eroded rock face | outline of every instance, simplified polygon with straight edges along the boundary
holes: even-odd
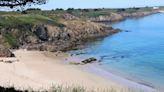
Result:
[[[92,21],[97,22],[114,22],[119,21],[124,19],[124,17],[122,15],[114,13],[110,14],[112,15],[106,16],[102,16],[94,17],[88,18]]]
[[[91,21],[96,22],[115,22],[120,21],[126,19],[126,17],[140,17],[149,15],[159,12],[157,11],[151,11],[147,12],[137,12],[131,13],[123,12],[117,13],[113,13],[109,15],[101,16],[103,15],[100,16],[87,18]]]
[[[0,46],[0,57],[15,57],[15,55],[8,49],[1,45]]]
[[[72,15],[65,15],[63,19],[65,20],[63,21],[62,19],[62,24],[66,26],[62,26],[53,25],[45,23],[33,24],[23,24],[13,27],[8,27],[0,28],[0,44],[2,44],[6,46],[7,43],[8,47],[9,48],[16,49],[21,48],[31,50],[50,51],[54,52],[57,51],[66,51],[68,50],[77,48],[87,40],[89,39],[93,39],[112,34],[120,31],[114,29],[110,26],[108,24],[108,26],[104,24],[91,22],[92,21],[81,20],[77,18]],[[4,55],[2,54],[2,56],[6,56]]]
[[[36,37],[40,37],[38,38],[44,41],[47,41],[48,39],[48,32],[46,31],[48,31],[46,27],[44,25],[40,25],[36,27],[34,33],[38,36]]]

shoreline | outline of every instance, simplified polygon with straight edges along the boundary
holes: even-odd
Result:
[[[98,90],[96,89],[103,90],[107,90],[112,89],[117,90],[116,92],[120,90],[127,90],[124,92],[129,92],[129,89],[133,90],[137,90],[141,91],[142,90],[145,92],[156,92],[155,89],[134,82],[123,78],[123,77],[118,76],[104,70],[100,67],[95,64],[79,65],[81,66],[68,64],[64,62],[67,58],[68,61],[71,57],[72,60],[78,61],[81,59],[77,57],[68,56],[70,55],[67,53],[59,53],[57,57],[55,53],[36,51],[17,50],[13,52],[17,55],[16,56],[19,61],[8,64],[0,62],[0,73],[4,75],[0,75],[0,86],[7,87],[13,87],[13,86],[17,89],[26,89],[30,88],[35,90],[39,90],[48,89],[53,85],[76,86],[81,86],[87,89],[88,90]],[[7,58],[10,59],[14,59],[12,58]],[[98,92],[100,91],[96,91],[94,92]]]
[[[129,88],[132,89],[137,90],[137,92],[143,91],[144,92],[158,92],[158,90],[154,87],[148,84],[144,83],[140,83],[136,81],[128,79],[128,78],[121,76],[115,74],[111,72],[106,70],[99,65],[99,62],[92,63],[88,64],[80,65],[76,65],[76,63],[77,63],[86,59],[90,57],[94,57],[95,56],[91,56],[79,57],[75,55],[75,56],[72,57],[66,60],[65,63],[67,64],[71,63],[68,61],[74,61],[73,64],[74,66],[79,66],[80,68],[81,69],[86,72],[88,72],[92,74],[95,74],[101,77],[111,81],[117,84],[125,85],[124,86],[125,88]],[[75,65],[74,64],[75,62]]]
[[[97,64],[96,66],[94,65],[86,65],[86,68],[84,65],[83,69],[87,71],[89,70],[89,72],[94,73],[98,75],[102,75],[100,76],[103,77],[107,79],[111,79],[112,78],[115,82],[118,81],[116,82],[123,84],[127,84],[131,86],[129,87],[135,88],[139,88],[144,90],[144,92],[162,92],[157,88],[155,87],[150,84],[143,82],[139,82],[132,80],[134,79],[129,79],[123,76],[118,76],[115,74],[109,71],[105,71],[107,70],[100,68]],[[129,18],[133,18],[135,17],[131,17]],[[161,13],[159,12],[158,12],[156,13]],[[143,17],[142,15],[141,19]],[[98,73],[95,72],[99,71],[98,72]],[[112,77],[110,78],[107,77]],[[119,82],[118,80],[119,78]]]
[[[127,88],[133,89],[137,90],[137,92],[142,90],[144,92],[158,92],[157,89],[154,88],[154,87],[147,85],[145,85],[141,83],[135,82],[137,81],[130,80],[122,76],[120,76],[110,72],[111,71],[107,71],[99,66],[100,65],[88,65],[84,66],[81,68],[91,73],[96,74],[106,79],[110,80],[115,83],[123,85]]]
[[[101,77],[111,81],[117,84],[121,84],[122,85],[126,88],[130,88],[131,89],[137,90],[137,92],[141,91],[142,90],[144,92],[158,92],[158,90],[154,87],[150,86],[152,85],[144,84],[143,82],[143,84],[136,81],[131,80],[126,78],[127,77],[117,75],[111,72],[106,70],[98,64],[100,63],[98,62],[96,62],[94,63],[82,65],[79,65],[79,66],[82,70],[90,73],[95,74]],[[85,59],[87,57],[82,57],[82,58],[75,55],[75,57],[71,58],[70,61],[74,59],[76,60],[74,61],[81,61]],[[68,61],[67,63],[69,63]]]
[[[61,53],[56,56],[56,53],[45,52],[37,51],[15,50],[14,53],[19,61],[18,62],[8,63],[0,62],[0,74],[2,74],[0,77],[0,86],[7,87],[13,87],[17,89],[23,90],[27,89],[40,90],[46,90],[55,85],[56,86],[60,85],[68,87],[68,86],[73,87],[83,87],[87,89],[88,90],[103,90],[114,89],[119,90],[123,89],[123,87],[109,80],[103,78],[95,74],[92,74],[88,72],[86,72],[82,70],[77,66],[70,65],[66,64],[64,64],[64,59],[69,58],[68,54],[64,53]],[[8,60],[12,59],[14,58],[8,58]],[[1,59],[7,59],[5,58],[0,58]]]

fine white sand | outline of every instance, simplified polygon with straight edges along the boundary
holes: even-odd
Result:
[[[6,61],[10,60],[16,62],[10,63],[8,63],[0,62],[0,86],[6,86],[4,87],[12,86],[17,87],[15,88],[22,89],[22,88],[26,89],[30,88],[38,90],[42,88],[43,89],[47,89],[53,85],[61,85],[77,87],[80,86],[84,87],[89,90],[92,89],[97,89],[104,90],[111,89],[111,88],[115,89],[119,92],[123,89],[126,90],[128,86],[129,87],[135,88],[136,87],[143,90],[147,90],[144,92],[153,92],[154,90],[148,87],[140,85],[130,81],[106,72],[100,68],[89,64],[90,65],[83,65],[85,66],[79,65],[74,65],[66,64],[64,61],[66,60],[72,62],[72,60],[79,61],[77,60],[80,60],[75,57],[74,59],[71,58],[74,58],[65,53],[59,53],[57,56],[57,53],[43,52],[39,51],[34,51],[18,50],[13,52],[16,56],[16,58],[0,58],[0,61]],[[124,91],[127,92],[129,91]]]
[[[88,89],[98,89],[96,88],[103,89],[108,89],[112,87],[113,88],[119,89],[122,87],[121,86],[103,78],[95,74],[87,73],[89,72],[84,71],[77,66],[74,65],[64,64],[64,60],[67,58],[69,58],[67,54],[60,53],[62,54],[58,55],[57,57],[55,53],[45,52],[36,51],[16,50],[18,51],[14,51],[14,53],[16,56],[16,58],[0,58],[0,60],[14,60],[16,61],[12,63],[8,63],[0,62],[0,85],[3,86],[13,86],[17,88],[30,88],[37,89],[37,90],[41,88],[46,89],[53,85],[68,85],[76,87],[76,86],[80,86],[85,87]]]

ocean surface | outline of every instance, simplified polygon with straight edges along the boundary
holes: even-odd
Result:
[[[72,51],[71,52],[71,53],[80,54],[79,57],[94,56],[98,58],[100,62],[99,62],[101,67],[102,67],[108,71],[117,75],[139,83],[145,85],[159,89],[164,91],[164,13],[159,13],[157,14],[156,14],[140,18],[131,18],[127,19],[124,21],[113,24],[114,29],[115,28],[119,28],[123,30],[122,32],[114,34],[114,35],[99,39],[96,39],[96,41],[86,43],[85,48],[80,50]]]

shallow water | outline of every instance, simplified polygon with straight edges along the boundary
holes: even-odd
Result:
[[[159,13],[161,14],[156,14],[141,18],[138,18],[128,19],[122,22],[117,23],[113,24],[113,27],[122,29],[124,31],[111,36],[109,36],[103,39],[99,39],[94,42],[86,44],[86,48],[85,48],[81,50],[73,51],[70,53],[83,53],[80,57],[91,56],[95,56],[100,59],[100,63],[102,67],[111,72],[115,74],[137,82],[148,86],[154,87],[156,88],[164,91],[164,14]]]

